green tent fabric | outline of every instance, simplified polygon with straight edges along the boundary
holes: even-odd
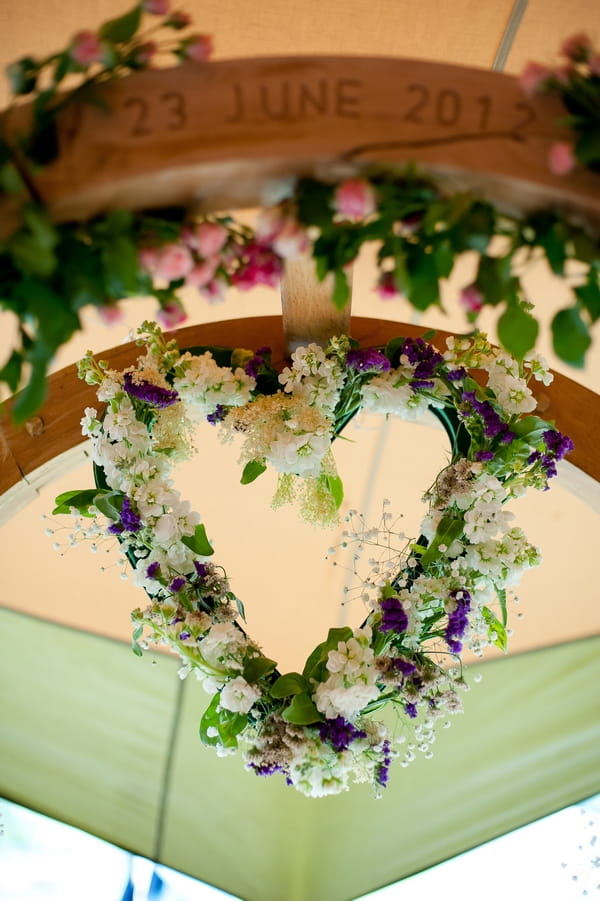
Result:
[[[123,644],[2,609],[0,615],[3,644],[0,679],[3,712],[0,736],[0,794],[224,889],[248,901],[345,901],[397,880],[600,790],[600,638],[592,638],[479,665],[483,680],[464,696],[465,715],[454,718],[452,728],[439,731],[433,759],[419,758],[407,768],[392,766],[390,785],[379,801],[368,786],[356,786],[341,796],[307,800],[275,777],[263,780],[244,770],[238,756],[221,759],[200,744],[197,723],[208,698],[195,680],[179,681],[177,660],[163,656],[136,658]]]

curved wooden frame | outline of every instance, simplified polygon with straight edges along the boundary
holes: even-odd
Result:
[[[136,73],[102,87],[102,98],[111,114],[90,105],[70,106],[58,121],[59,158],[35,177],[35,187],[56,220],[84,219],[111,208],[145,208],[184,203],[206,211],[264,205],[277,189],[277,181],[300,173],[336,177],[367,164],[418,162],[457,185],[484,189],[488,197],[516,209],[556,203],[582,213],[591,221],[600,221],[599,178],[581,169],[561,178],[548,171],[547,154],[551,144],[570,135],[556,123],[565,115],[559,99],[549,96],[526,98],[516,78],[499,73],[415,60],[353,57],[288,57],[226,61]],[[23,105],[2,116],[2,132],[9,137],[26,128],[30,109]],[[14,197],[0,202],[0,219],[5,229],[16,225]]]
[[[76,448],[85,443],[81,433],[80,422],[85,407],[97,403],[94,389],[78,379],[75,366],[70,366],[50,376],[48,399],[40,414],[22,427],[16,427],[9,419],[13,400],[7,402],[6,417],[0,432],[0,520],[8,518],[35,497],[37,489],[83,458]],[[555,421],[560,429],[571,436],[575,443],[575,449],[569,460],[580,472],[572,482],[572,491],[593,504],[598,493],[596,483],[600,483],[600,458],[596,450],[600,443],[600,397],[581,385],[556,373],[554,381],[548,388],[536,382],[532,384],[540,412],[547,419]],[[204,345],[232,347],[255,347],[267,344],[272,347],[274,364],[281,363],[287,356],[282,317],[270,316],[216,322],[184,328],[175,332],[180,348]],[[406,324],[359,317],[352,320],[352,335],[364,346],[381,346],[400,334],[413,337],[422,335],[426,329]],[[139,354],[139,347],[133,342],[96,354],[120,370],[133,363]],[[433,343],[444,349],[448,332],[437,331]]]

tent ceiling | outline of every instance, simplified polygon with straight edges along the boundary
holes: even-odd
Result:
[[[484,681],[465,697],[467,713],[439,736],[434,760],[419,760],[407,773],[398,768],[384,799],[377,803],[363,786],[340,798],[310,802],[274,782],[263,782],[242,771],[239,760],[216,760],[197,740],[197,720],[205,698],[199,685],[178,683],[174,659],[134,659],[123,645],[97,636],[128,640],[130,609],[143,601],[130,582],[120,582],[114,572],[98,575],[99,558],[80,548],[62,558],[54,553],[39,518],[59,491],[90,484],[85,467],[60,479],[0,531],[2,578],[0,618],[5,650],[0,664],[6,722],[0,737],[0,793],[256,901],[272,898],[344,900],[398,878],[598,790],[597,670],[600,608],[594,556],[597,551],[598,513],[560,486],[515,505],[517,520],[544,553],[548,563],[526,577],[520,592],[524,620],[514,620],[513,656],[481,665]],[[270,0],[253,7],[230,0],[186,0],[200,30],[215,34],[217,57],[323,53],[407,56],[490,68],[517,12],[526,7],[506,60],[506,71],[517,72],[528,58],[551,60],[564,35],[583,28],[600,39],[597,0],[456,1],[306,0],[299,4]],[[337,604],[340,575],[321,559],[336,536],[312,532],[284,513],[268,511],[269,484],[238,488],[234,450],[220,484],[213,476],[223,451],[213,447],[202,483],[195,472],[181,475],[181,485],[202,512],[250,614],[250,631],[285,668],[297,666],[330,624],[360,621],[361,609]],[[405,531],[419,524],[419,492],[427,487],[445,453],[443,434],[426,425],[355,432],[356,445],[336,448],[356,505],[377,519],[379,498],[391,493],[395,511],[405,511]],[[70,35],[123,11],[123,0],[29,0],[21,4],[0,0],[1,67],[24,53],[45,54],[63,45]],[[86,329],[56,359],[56,369],[75,361],[89,346],[99,352],[153,313],[153,303],[127,302],[125,327],[112,333],[86,315]],[[232,293],[224,307],[207,307],[191,298],[192,322],[279,313],[278,294],[265,291],[243,296]],[[355,269],[353,312],[401,321],[408,311],[373,299],[371,264],[367,255]],[[560,285],[534,271],[531,294],[548,300],[548,316],[560,305]],[[566,373],[600,392],[600,353],[595,351],[584,373]],[[422,325],[460,330],[463,323],[429,313]],[[469,275],[468,259],[447,291],[448,306]],[[291,615],[298,624],[299,639],[287,646],[282,637]],[[274,574],[272,560],[285,557],[298,572]],[[0,318],[0,361],[12,323]],[[280,588],[287,578],[298,585],[294,596]],[[165,783],[171,738],[174,758]],[[41,621],[55,620],[77,631]]]

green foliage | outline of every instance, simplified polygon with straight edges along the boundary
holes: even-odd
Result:
[[[238,741],[237,736],[244,730],[248,723],[248,716],[230,711],[220,707],[220,693],[216,693],[201,719],[199,731],[202,742],[206,745],[214,747],[220,745],[226,748],[238,748]],[[217,734],[212,734],[215,729]]]
[[[574,367],[583,368],[585,361],[585,354],[591,343],[591,338],[587,327],[581,316],[578,304],[557,313],[552,321],[553,347],[557,356]]]
[[[195,553],[201,556],[210,556],[215,552],[207,538],[204,524],[198,524],[195,528],[193,536],[182,536],[181,541]]]
[[[277,699],[281,699],[300,694],[310,692],[310,684],[308,680],[300,674],[295,672],[291,672],[280,676],[271,688],[270,693],[273,698]]]
[[[538,323],[523,305],[519,303],[510,303],[498,321],[497,327],[499,340],[514,358],[521,361],[529,351],[534,347],[539,328]]]
[[[277,662],[262,655],[258,655],[244,660],[244,666],[242,674],[245,680],[250,683],[256,682],[261,678],[268,675],[274,671],[277,665]]]
[[[328,657],[329,651],[337,649],[338,643],[348,641],[352,636],[352,629],[348,627],[339,627],[330,629],[326,640],[318,645],[308,658],[305,665],[302,675],[307,679],[312,679],[318,682],[322,680],[326,669],[325,665]]]
[[[484,606],[482,609],[482,614],[485,621],[488,626],[488,638],[498,647],[504,651],[507,649],[507,636],[506,629],[488,607]]]
[[[254,460],[247,462],[244,467],[240,481],[244,485],[249,484],[256,480],[260,475],[266,471],[267,467],[265,461]]]
[[[129,41],[134,35],[140,26],[142,10],[141,4],[137,4],[132,10],[122,16],[109,21],[103,24],[99,31],[99,37],[112,43],[120,43]]]
[[[302,692],[294,696],[291,702],[282,712],[282,718],[291,724],[300,725],[308,725],[323,721],[324,717],[318,710],[314,702],[308,693]]]
[[[97,506],[99,510],[101,508],[96,501],[100,501],[103,495],[110,493],[93,488],[94,489],[74,490],[65,492],[56,497],[55,502],[57,506],[52,511],[52,515],[63,514],[69,514],[74,507],[81,515],[83,515],[91,517],[90,506]],[[117,519],[119,516],[111,516],[110,518]]]

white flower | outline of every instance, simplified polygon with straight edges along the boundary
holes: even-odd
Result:
[[[86,407],[84,416],[81,420],[82,434],[86,436],[95,438],[99,436],[102,428],[101,422],[97,418],[97,410],[92,407]]]
[[[218,406],[233,407],[242,406],[250,401],[251,392],[256,384],[255,379],[245,373],[243,369],[237,368],[233,371],[227,367],[219,367],[209,351],[202,355],[193,357],[190,353],[183,354],[176,365],[177,376],[172,384],[184,401],[190,405],[189,413],[197,419],[201,419],[214,412]]]
[[[154,525],[154,534],[157,541],[162,545],[168,545],[177,540],[182,536],[177,517],[171,513],[167,513],[159,516]]]
[[[241,675],[226,683],[221,692],[220,699],[220,706],[230,711],[244,714],[249,712],[254,703],[261,695],[260,691],[255,686],[248,683]]]

